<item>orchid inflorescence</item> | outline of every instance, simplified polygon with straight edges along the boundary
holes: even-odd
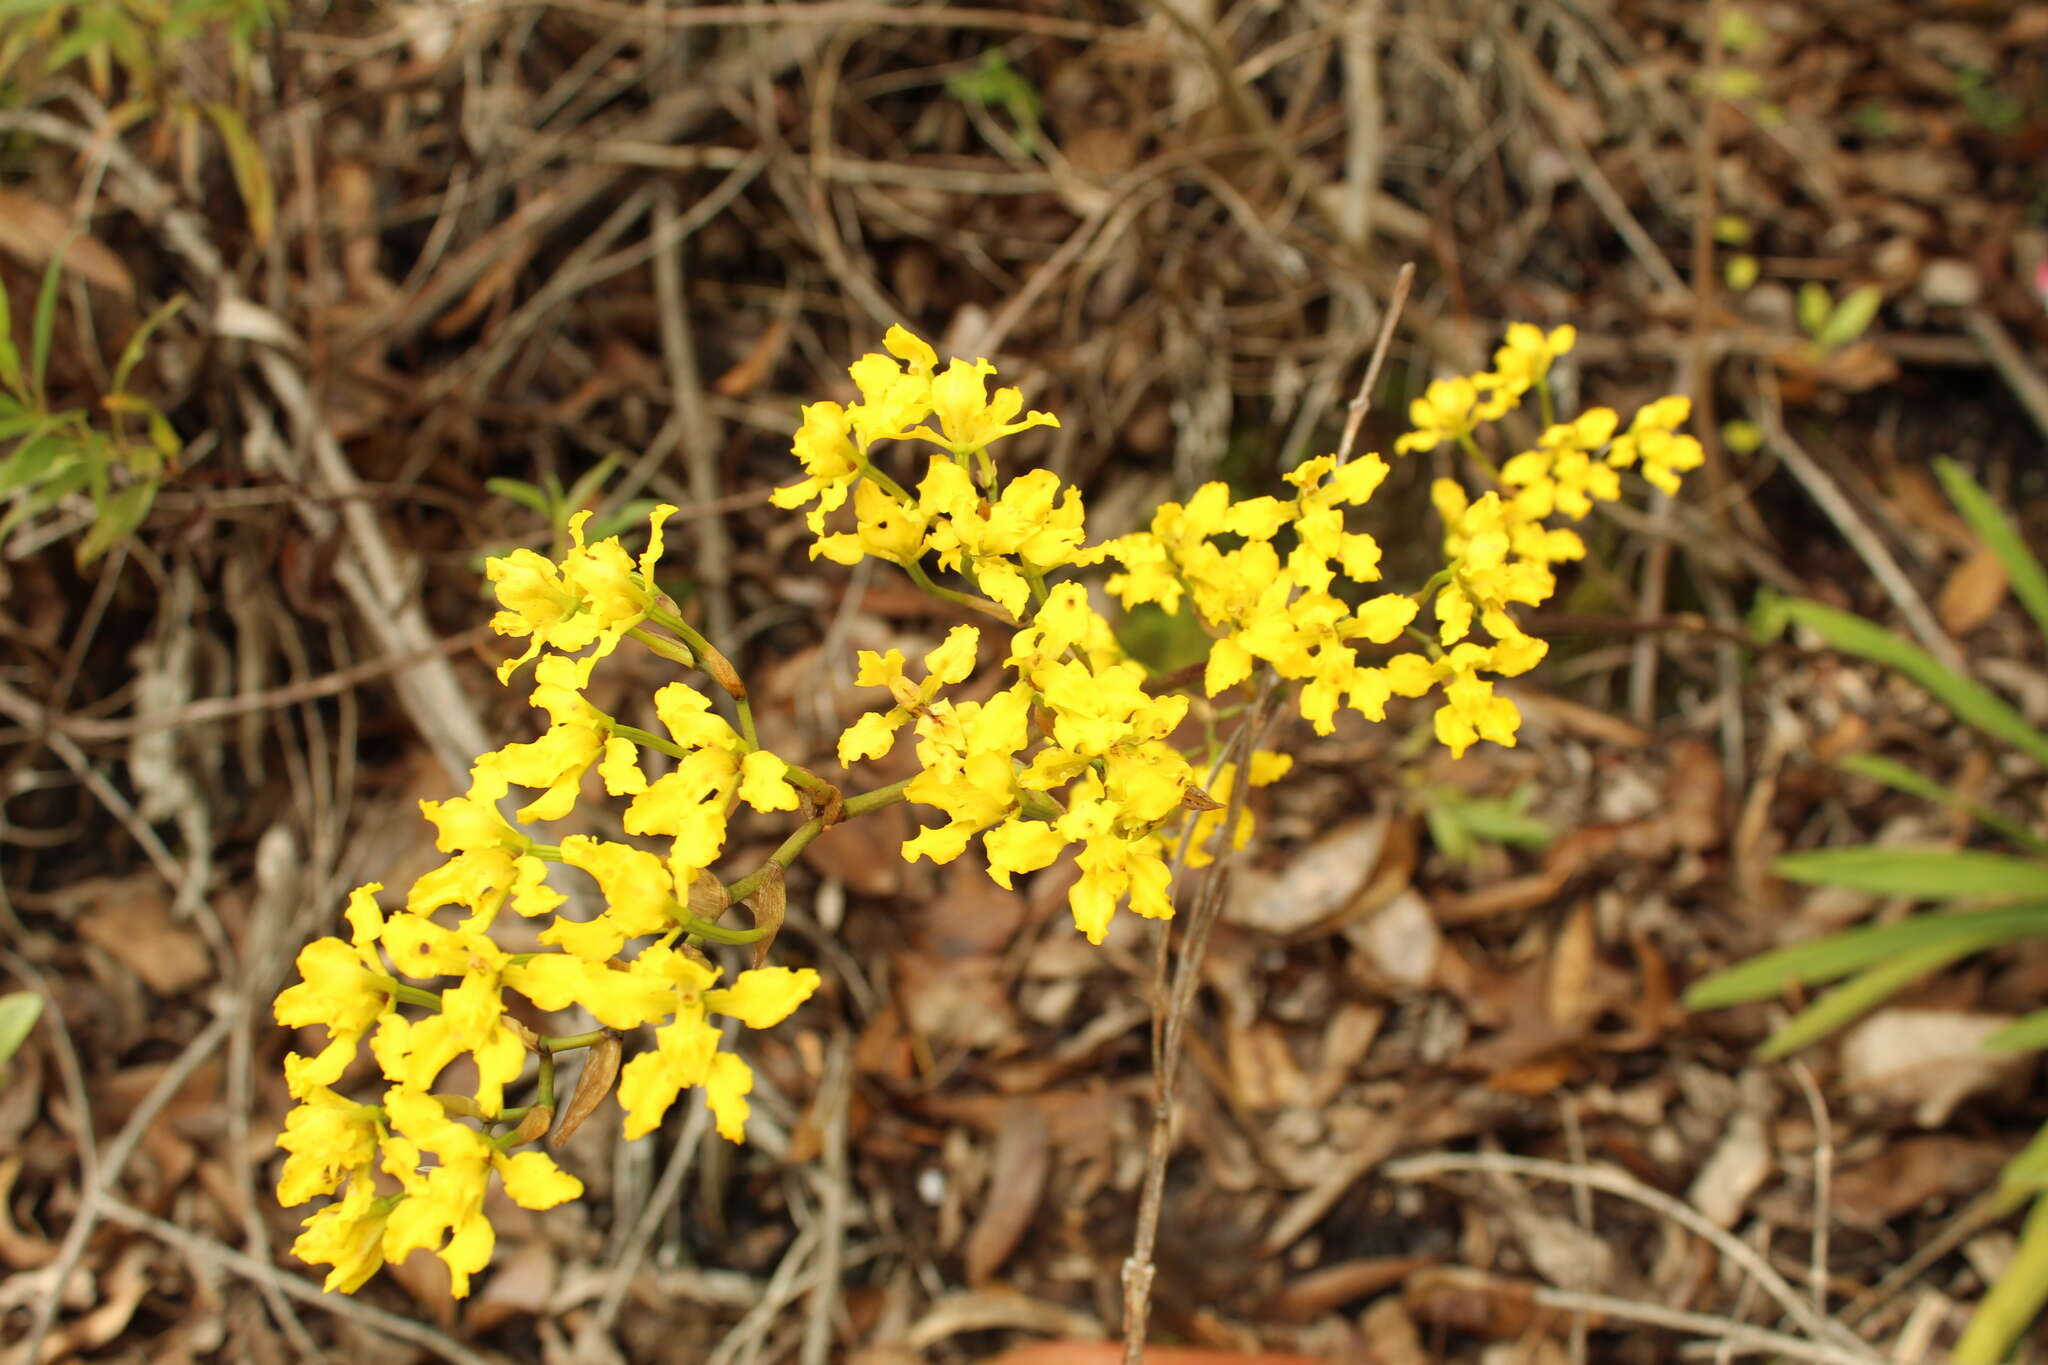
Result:
[[[837,738],[844,768],[883,758],[909,732],[915,775],[856,795],[759,745],[741,676],[659,590],[665,505],[637,559],[614,538],[585,544],[583,512],[559,561],[524,548],[488,561],[497,633],[527,642],[498,672],[505,683],[533,662],[531,702],[550,722],[541,737],[481,755],[463,796],[421,803],[447,861],[421,876],[387,913],[374,883],[351,894],[347,936],[313,941],[275,1007],[281,1025],[324,1025],[328,1043],[312,1057],[289,1055],[281,1203],[338,1195],[306,1220],[294,1253],[330,1267],[328,1289],[355,1290],[383,1264],[427,1248],[446,1262],[458,1298],[490,1258],[494,1236],[482,1203],[494,1172],[514,1202],[540,1210],[580,1196],[582,1184],[529,1144],[555,1126],[554,1058],[653,1025],[654,1044],[616,1070],[627,1138],[653,1132],[684,1090],[701,1089],[722,1136],[742,1140],[753,1079],[713,1016],[764,1029],[782,1021],[818,988],[816,971],[755,965],[724,984],[703,944],[767,943],[773,924],[739,931],[717,923],[730,904],[760,893],[829,824],[904,800],[941,816],[903,844],[904,859],[951,863],[978,839],[990,877],[1005,887],[1075,851],[1069,906],[1079,931],[1099,945],[1120,906],[1154,919],[1173,915],[1172,866],[1201,867],[1250,838],[1253,818],[1231,791],[1284,777],[1290,755],[1232,750],[1216,733],[1232,692],[1279,689],[1316,734],[1331,734],[1341,710],[1384,721],[1391,698],[1435,696],[1434,735],[1457,756],[1480,739],[1512,746],[1521,717],[1493,682],[1528,671],[1547,650],[1513,615],[1556,591],[1555,565],[1586,554],[1572,523],[1620,495],[1624,468],[1668,492],[1702,459],[1682,396],[1649,403],[1625,430],[1609,408],[1554,422],[1548,370],[1574,343],[1573,329],[1513,325],[1492,370],[1430,384],[1395,455],[1454,444],[1487,487],[1435,480],[1446,565],[1415,593],[1381,591],[1381,546],[1346,523],[1390,473],[1380,455],[1312,457],[1284,474],[1287,494],[1238,499],[1219,481],[1159,508],[1147,528],[1090,545],[1082,494],[1043,468],[1003,478],[990,449],[1000,439],[1058,421],[1008,388],[988,392],[989,362],[950,361],[901,326],[849,370],[859,401],[808,404],[792,447],[806,477],[772,493],[777,508],[806,510],[814,559],[894,562],[920,587],[988,624],[959,624],[914,667],[898,650],[858,652],[856,685],[887,692]],[[1101,565],[1107,599],[1194,617],[1208,643],[1201,667],[1160,680],[1130,655],[1078,574]],[[652,694],[663,735],[622,723],[587,696],[594,669],[628,640],[708,677],[727,705],[679,679]],[[736,807],[803,817],[769,863],[728,886],[714,876]],[[1494,467],[1474,435],[1536,392],[1545,422],[1536,446]],[[592,768],[632,843],[578,833],[543,843],[527,828],[590,813]],[[583,1034],[540,1036],[506,1011],[508,989],[545,1015],[578,1007],[602,1027]],[[550,865],[574,867],[593,882],[605,908],[589,920],[567,916]],[[504,908],[543,926],[537,952],[506,952],[490,932]],[[338,1092],[365,1042],[386,1089],[374,1104]],[[898,446],[933,447],[914,486],[884,471],[879,457]],[[957,698],[990,643],[1003,644],[1000,687]],[[506,1105],[532,1060],[539,1068],[531,1103]],[[460,1057],[469,1093],[433,1090]],[[603,1097],[578,1094],[575,1123]],[[506,816],[513,789],[537,793]]]

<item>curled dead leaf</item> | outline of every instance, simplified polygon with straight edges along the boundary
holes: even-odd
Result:
[[[761,885],[745,902],[753,917],[755,930],[765,930],[762,937],[754,942],[750,967],[759,968],[765,963],[785,918],[787,893],[785,873],[780,864],[770,862],[765,869],[766,875]]]
[[[1014,1251],[1039,1207],[1050,1167],[1050,1129],[1044,1113],[1030,1100],[1018,1099],[1007,1106],[999,1126],[991,1159],[992,1175],[986,1198],[963,1247],[967,1282],[973,1285],[985,1284]]]
[[[62,270],[130,300],[135,295],[132,275],[118,256],[95,237],[75,231],[71,218],[61,210],[33,196],[12,190],[0,190],[0,249],[36,268],[44,267],[60,248],[63,252]]]
[[[1941,589],[1936,605],[1937,615],[1942,626],[1949,634],[1960,637],[1976,629],[1988,620],[2006,596],[2008,579],[2003,563],[1989,547],[1979,547],[1952,572]]]
[[[622,1045],[618,1037],[608,1033],[587,1050],[576,1087],[563,1111],[562,1121],[548,1141],[550,1147],[560,1149],[611,1092],[620,1068]]]

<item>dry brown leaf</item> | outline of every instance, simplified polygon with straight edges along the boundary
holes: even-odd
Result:
[[[1592,901],[1582,898],[1559,930],[1549,953],[1546,1008],[1550,1023],[1567,1029],[1589,1018],[1604,1003],[1595,999],[1591,990],[1597,944]]]
[[[1443,939],[1428,903],[1419,893],[1408,887],[1376,913],[1345,925],[1344,938],[1361,951],[1379,972],[1402,987],[1416,991],[1428,987],[1435,978]]]
[[[997,958],[944,959],[906,951],[893,955],[898,998],[909,1028],[935,1048],[962,1047],[974,1050],[994,1049],[1016,1040],[1020,1035],[1002,964]]]
[[[1507,1204],[1504,1211],[1513,1232],[1536,1272],[1558,1288],[1582,1292],[1603,1292],[1613,1289],[1617,1270],[1615,1252],[1607,1240],[1593,1230],[1561,1216],[1546,1213],[1520,1195]]]
[[[1279,875],[1265,878],[1239,877],[1234,886],[1244,888],[1227,899],[1222,913],[1225,920],[1237,926],[1279,936],[1292,936],[1332,918],[1361,890],[1379,862],[1392,824],[1391,815],[1384,812],[1349,820],[1294,854]]]
[[[869,897],[891,897],[901,892],[906,865],[901,853],[902,842],[911,835],[906,814],[901,806],[881,809],[859,819],[843,821],[820,834],[806,850],[805,861],[821,875],[841,881],[850,892]]]
[[[1881,1011],[1856,1026],[1845,1038],[1842,1049],[1843,1081],[1849,1089],[1890,1102],[1914,1106],[1916,1123],[1929,1128],[1944,1124],[1957,1105],[1974,1094],[2031,1071],[2033,1060],[2028,1054],[1996,1054],[1983,1049],[1983,1040],[2012,1022],[2014,1016],[1957,1010],[1896,1007]]]
[[[193,931],[175,923],[162,896],[126,881],[77,921],[80,934],[135,973],[153,993],[168,999],[211,978],[214,968],[202,939]]]
[[[1435,1257],[1379,1257],[1346,1261],[1320,1267],[1291,1279],[1265,1306],[1264,1316],[1287,1322],[1306,1322],[1397,1286],[1415,1271],[1438,1262]]]
[[[1094,1339],[1103,1336],[1100,1324],[1090,1315],[1011,1290],[983,1289],[951,1293],[940,1298],[904,1333],[904,1345],[921,1354],[940,1343],[965,1332],[1012,1329]]]
[[[712,389],[721,396],[731,398],[743,397],[757,389],[774,371],[786,344],[789,329],[786,319],[779,315],[772,320],[740,360],[713,382]]]
[[[1431,1365],[1431,1358],[1423,1349],[1420,1333],[1405,1306],[1398,1297],[1388,1296],[1377,1301],[1360,1316],[1359,1330],[1373,1365]]]
[[[1759,1116],[1748,1110],[1738,1111],[1731,1119],[1722,1139],[1689,1190],[1689,1200],[1710,1223],[1722,1228],[1733,1227],[1752,1196],[1770,1176],[1774,1163],[1768,1137]]]
[[[576,1088],[563,1112],[561,1122],[549,1140],[549,1147],[560,1149],[612,1091],[621,1064],[622,1046],[619,1038],[609,1033],[586,1050]]]
[[[1001,953],[1008,947],[1023,924],[1027,909],[1026,897],[998,886],[987,874],[985,861],[972,849],[947,867],[941,888],[916,915],[912,927],[913,945],[938,957],[982,957]],[[1100,951],[1083,943],[1086,953]]]
[[[962,1246],[966,1281],[978,1287],[986,1283],[1014,1251],[1038,1209],[1050,1168],[1049,1126],[1043,1113],[1030,1100],[1020,1099],[1009,1104],[998,1130],[991,1158],[991,1179],[980,1211]]]
[[[1941,589],[1936,604],[1937,615],[1944,630],[1954,636],[1964,636],[1986,622],[1996,611],[2007,594],[2009,583],[2002,559],[1989,547],[1978,547],[1952,572]]]
[[[84,233],[73,236],[76,225],[67,213],[31,195],[19,191],[0,189],[0,249],[40,271],[60,247],[64,249],[63,270],[132,301],[135,287],[130,272],[118,256],[95,237]]]
[[[1517,1338],[1560,1326],[1564,1314],[1537,1305],[1534,1282],[1462,1267],[1428,1267],[1411,1276],[1403,1286],[1403,1302],[1415,1320],[1425,1327],[1444,1328],[1496,1340]]]
[[[539,1240],[525,1242],[513,1254],[494,1264],[482,1287],[467,1304],[463,1325],[471,1336],[487,1333],[516,1317],[544,1314],[556,1287],[558,1253]]]
[[[1307,1085],[1293,1056],[1282,1028],[1272,1021],[1262,1019],[1242,1028],[1233,1021],[1227,1022],[1225,1039],[1229,1081],[1237,1106],[1254,1113],[1303,1102]]]
[[[0,1158],[0,1261],[13,1271],[31,1270],[48,1264],[56,1257],[57,1249],[55,1243],[27,1234],[12,1224],[12,1190],[22,1168],[22,1157],[16,1152]]]
[[[764,878],[761,884],[744,902],[753,918],[755,931],[766,931],[752,945],[751,968],[758,969],[764,965],[785,918],[787,900],[786,879],[783,867],[772,860],[763,867]]]
[[[1887,1143],[1870,1158],[1846,1167],[1836,1175],[1831,1191],[1831,1210],[1847,1224],[1870,1231],[1934,1199],[1963,1197],[1979,1192],[1995,1177],[2016,1148],[2010,1143],[1967,1138],[1948,1134],[1930,1134]]]
[[[77,1352],[105,1346],[120,1336],[129,1325],[140,1302],[153,1285],[148,1265],[157,1252],[153,1244],[135,1241],[124,1250],[112,1269],[101,1276],[95,1305],[89,1313],[65,1325],[44,1342],[45,1359],[60,1360]]]
[[[983,1365],[1121,1365],[1125,1353],[1121,1342],[1072,1340],[1039,1342],[1012,1348],[995,1356],[984,1358]],[[1284,1353],[1235,1351],[1146,1345],[1143,1354],[1144,1365],[1319,1365],[1307,1357]]]

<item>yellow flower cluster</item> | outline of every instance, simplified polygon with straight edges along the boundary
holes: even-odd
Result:
[[[717,931],[690,914],[691,886],[720,856],[735,803],[770,812],[799,807],[786,763],[747,741],[691,686],[669,682],[653,698],[667,739],[617,723],[584,695],[595,663],[647,620],[669,617],[653,581],[667,507],[655,511],[648,551],[635,562],[614,539],[586,546],[581,515],[572,524],[574,545],[559,565],[524,550],[490,562],[500,633],[529,640],[528,652],[502,673],[537,655],[531,702],[550,722],[538,740],[509,744],[476,760],[465,795],[421,804],[447,860],[419,877],[387,918],[374,883],[353,892],[346,915],[350,936],[318,938],[298,954],[299,981],[277,997],[274,1015],[285,1027],[324,1027],[327,1044],[313,1056],[287,1056],[286,1079],[295,1103],[278,1142],[287,1154],[277,1192],[285,1206],[338,1194],[306,1220],[294,1254],[331,1267],[327,1288],[353,1291],[382,1265],[425,1247],[446,1262],[458,1298],[490,1258],[494,1237],[483,1203],[493,1173],[516,1203],[539,1210],[580,1196],[582,1185],[541,1152],[510,1150],[545,1134],[553,1117],[553,1059],[613,1032],[655,1025],[655,1046],[625,1064],[617,1090],[628,1138],[652,1132],[684,1089],[702,1087],[721,1135],[741,1141],[753,1076],[744,1062],[720,1048],[719,1014],[756,1029],[778,1024],[817,988],[817,973],[772,966],[741,972],[729,984],[684,935]],[[626,798],[625,831],[666,841],[665,854],[580,833],[546,845],[520,826],[563,818],[577,806],[592,766],[609,795]],[[507,1010],[508,991],[544,1013],[583,1008],[604,1030],[564,1039],[535,1036]],[[594,882],[605,908],[590,920],[557,915],[566,898],[546,882],[550,863],[576,868]],[[549,917],[535,953],[508,953],[490,935],[494,919],[508,905],[519,917]],[[358,1103],[337,1092],[365,1044],[384,1088],[378,1103]],[[532,1104],[505,1105],[533,1061],[540,1068]],[[539,792],[508,820],[500,811],[514,787]],[[435,1091],[457,1062],[464,1093]],[[669,770],[650,779],[646,754],[659,754]]]
[[[526,644],[499,679],[533,661],[531,704],[548,722],[538,737],[479,756],[463,795],[420,803],[445,858],[388,907],[373,882],[350,895],[346,933],[307,944],[274,1010],[280,1025],[326,1030],[318,1052],[287,1057],[281,1203],[332,1197],[305,1221],[294,1253],[329,1267],[328,1288],[353,1291],[385,1263],[425,1248],[446,1262],[458,1297],[490,1259],[494,1235],[483,1205],[494,1175],[513,1202],[538,1210],[579,1196],[581,1183],[529,1144],[555,1126],[555,1058],[648,1027],[653,1041],[616,1072],[626,1137],[654,1131],[685,1089],[700,1088],[724,1137],[742,1139],[753,1074],[721,1044],[720,1015],[757,1030],[778,1024],[816,990],[816,972],[755,965],[725,984],[701,943],[767,943],[775,923],[737,932],[715,922],[730,900],[748,898],[832,823],[904,799],[941,816],[902,845],[905,859],[950,863],[978,839],[999,885],[1074,854],[1069,905],[1079,931],[1100,943],[1120,906],[1152,918],[1172,915],[1171,867],[1202,867],[1251,837],[1253,819],[1235,789],[1277,781],[1293,760],[1219,739],[1217,722],[1283,694],[1316,733],[1330,734],[1342,709],[1382,721],[1391,698],[1437,696],[1435,734],[1457,755],[1479,740],[1514,744],[1520,716],[1493,683],[1532,668],[1546,649],[1515,617],[1556,591],[1555,566],[1586,553],[1570,522],[1619,497],[1627,468],[1668,492],[1701,458],[1683,397],[1648,404],[1625,430],[1607,408],[1554,422],[1548,373],[1574,336],[1516,324],[1489,371],[1431,383],[1395,453],[1456,446],[1480,486],[1439,478],[1431,495],[1444,524],[1444,568],[1414,592],[1383,591],[1380,543],[1348,522],[1390,475],[1380,455],[1312,457],[1284,474],[1286,495],[1237,498],[1219,481],[1159,508],[1145,529],[1089,545],[1082,494],[1043,469],[1002,478],[991,445],[1055,420],[1008,387],[989,392],[990,362],[949,361],[900,326],[849,369],[859,401],[807,405],[792,448],[805,476],[772,495],[779,508],[806,508],[814,558],[893,561],[924,589],[985,619],[953,628],[914,671],[900,650],[859,652],[857,683],[886,697],[837,737],[842,766],[883,758],[910,734],[916,773],[854,797],[759,745],[740,676],[660,592],[656,579],[670,507],[656,508],[637,558],[612,537],[590,544],[580,513],[559,561],[522,549],[489,561],[497,632]],[[1100,600],[1191,616],[1208,638],[1199,699],[1146,672],[1075,571],[1105,564]],[[675,664],[701,666],[731,706],[679,679],[652,694],[661,734],[620,722],[589,699],[593,669],[629,638]],[[713,874],[739,806],[802,820],[766,865],[726,887]],[[1543,409],[1541,437],[1496,470],[1475,437],[1535,392]],[[618,840],[582,831],[545,843],[529,827],[577,815],[585,831],[595,787],[617,803]],[[578,918],[549,879],[558,865],[588,878],[603,909]],[[491,932],[504,908],[537,925],[538,951],[508,952]],[[519,1019],[584,1010],[601,1029],[546,1037]],[[893,442],[927,448],[914,486],[881,467]],[[342,1093],[357,1065],[378,1075],[374,1103]],[[952,694],[986,663],[1002,676],[972,700]],[[612,1071],[600,1066],[596,1095],[577,1094],[571,1124],[602,1099]]]

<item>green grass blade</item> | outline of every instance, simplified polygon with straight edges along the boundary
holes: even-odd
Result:
[[[2012,1052],[2033,1051],[2048,1047],[2048,1010],[2032,1012],[1985,1039],[1983,1046],[1989,1051]]]
[[[31,401],[25,384],[20,355],[13,339],[11,306],[5,289],[0,287],[0,385],[26,405]]]
[[[1822,996],[1775,1032],[1757,1051],[1758,1061],[1773,1061],[1797,1052],[1844,1027],[1924,977],[1978,950],[1979,944],[1966,941],[1930,945],[1897,953]]]
[[[2048,859],[2048,840],[2036,835],[2017,821],[1996,810],[1963,797],[1931,779],[1893,760],[1875,755],[1856,755],[1843,760],[1839,765],[1844,771],[1882,783],[1904,793],[1963,812],[1982,825],[1997,832],[2013,844],[2041,858]]]
[[[40,1016],[43,1006],[42,996],[29,990],[0,995],[0,1068],[4,1068],[7,1061],[13,1057],[27,1039]]]
[[[1807,851],[1783,855],[1772,863],[1775,874],[1805,884],[1839,886],[1868,893],[1930,899],[1950,899],[1983,896],[2048,896],[2048,863],[2004,853],[1981,850],[1858,847]]]
[[[47,362],[51,345],[63,262],[75,233],[67,236],[53,252],[45,270],[38,294],[36,309],[32,320],[30,386],[34,401],[40,403],[43,397]]]
[[[1820,634],[1832,648],[1887,666],[1931,692],[1959,718],[1995,741],[2006,743],[2043,763],[2048,763],[2048,737],[2030,726],[2016,709],[1988,689],[1947,669],[1926,652],[1862,617],[1807,599],[1779,597],[1759,604],[1757,620],[1764,629],[1790,620],[1803,624]]]
[[[175,295],[150,313],[135,330],[123,348],[114,372],[110,392],[124,393],[130,375],[143,356],[146,343],[155,330],[181,309],[188,299],[183,295]]]
[[[2004,1270],[1981,1301],[1950,1357],[1953,1365],[1999,1365],[2048,1301],[2048,1197],[2039,1197],[2028,1214],[2016,1250]]]
[[[1689,988],[1683,1001],[1690,1010],[1712,1009],[1779,995],[1789,986],[1834,980],[1879,963],[1896,954],[1942,944],[1967,942],[1975,949],[2048,933],[2048,899],[1985,910],[1925,913],[1891,924],[1861,927],[1768,952],[1707,977]]]
[[[1949,497],[1976,534],[1999,557],[2014,593],[2042,633],[2048,640],[2048,571],[2026,545],[2013,524],[1977,481],[1956,461],[1940,457],[1934,461],[1935,471]]]

